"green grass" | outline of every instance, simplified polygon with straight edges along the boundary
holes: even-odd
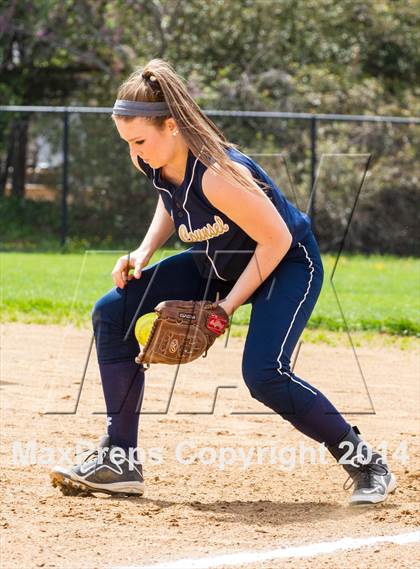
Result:
[[[32,323],[70,323],[78,325],[88,324],[93,303],[113,286],[110,273],[120,252],[104,252],[81,254],[28,253],[2,253],[0,262],[1,284],[2,321],[18,321]],[[334,283],[349,326],[351,330],[384,332],[399,335],[417,335],[420,330],[419,314],[420,286],[420,259],[377,256],[345,255],[341,260],[334,278]],[[323,259],[325,270],[325,279],[322,293],[309,323],[309,327],[335,331],[343,330],[344,326],[329,279],[334,261],[333,255],[325,255]],[[235,312],[234,322],[242,327],[248,325],[250,306],[243,306]],[[154,256],[153,261],[174,253],[174,250],[161,250]]]

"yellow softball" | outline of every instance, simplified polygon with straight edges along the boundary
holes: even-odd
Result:
[[[136,338],[140,345],[145,346],[146,344],[154,322],[158,316],[154,311],[153,313],[149,313],[145,314],[138,319],[135,326],[135,334]]]

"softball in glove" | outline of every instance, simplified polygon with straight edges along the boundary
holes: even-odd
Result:
[[[168,364],[174,364],[187,363],[207,354],[208,349],[212,346],[217,337],[224,333],[229,325],[229,318],[226,312],[217,302],[205,301],[192,301],[170,300],[159,303],[155,308],[156,317],[146,343],[136,358],[136,363],[143,364],[161,363]]]

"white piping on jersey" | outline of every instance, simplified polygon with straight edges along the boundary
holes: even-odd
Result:
[[[188,185],[186,192],[184,201],[182,207],[186,213],[188,218],[188,223],[190,231],[194,231],[192,229],[190,214],[186,207],[189,191],[193,182],[197,163],[201,154],[201,150],[199,154],[196,158],[193,167],[191,178]],[[207,238],[206,249],[206,255],[212,266],[217,277],[222,280],[227,281],[227,279],[223,278],[218,272],[213,260],[210,256],[208,252],[209,248],[209,241]],[[155,169],[153,169],[153,184],[158,190],[162,190],[166,192],[173,198],[173,196],[170,191],[165,188],[160,187],[156,184],[155,179]],[[171,216],[173,219],[173,210],[171,210]]]
[[[194,163],[192,174],[190,181],[187,188],[184,201],[182,205],[183,208],[186,213],[188,218],[188,222],[190,231],[194,231],[192,229],[190,214],[186,207],[186,205],[190,188],[194,179],[196,165],[198,161],[201,154],[201,150],[200,153],[197,157]],[[209,252],[209,238],[206,241],[206,255],[212,266],[214,271],[218,278],[222,280],[227,281],[227,279],[223,278],[218,272],[214,262],[212,258],[210,257]]]
[[[185,207],[188,199],[188,194],[194,178],[196,165],[198,161],[199,157],[198,155],[195,160],[192,173],[190,181],[186,191],[184,202],[182,205],[183,208],[186,213],[188,218],[188,222],[190,231],[192,231],[191,221],[189,212],[188,211]]]
[[[279,364],[278,372],[282,375],[287,375],[293,382],[298,384],[305,389],[306,389],[315,395],[317,395],[317,393],[296,379],[288,373],[282,370],[282,364],[281,359],[284,347],[291,330],[296,318],[297,314],[306,298],[309,292],[311,285],[313,277],[314,268],[313,263],[309,256],[306,248],[299,242],[299,247],[303,248],[306,257],[309,263],[310,275],[307,288],[304,295],[295,312],[287,332],[284,338],[277,360]]]
[[[165,188],[157,186],[156,182],[155,181],[155,169],[153,169],[153,177],[152,182],[156,189],[161,190],[162,190],[168,193],[171,197],[172,199],[172,194]],[[173,211],[171,207],[171,213],[170,213],[172,220],[173,218]]]
[[[207,241],[206,250],[206,254],[213,268],[215,273],[219,279],[226,281],[228,280],[226,279],[221,276],[220,276],[212,259],[209,255],[208,253],[209,245],[209,240],[205,240]]]
[[[153,184],[158,190],[162,190],[166,192],[172,197],[172,195],[170,191],[165,188],[157,186],[157,185],[155,181],[155,169],[153,169]]]

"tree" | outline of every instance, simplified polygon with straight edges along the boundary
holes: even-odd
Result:
[[[14,0],[2,10],[0,17],[0,99],[2,103],[21,105],[65,105],[77,98],[84,102],[95,101],[100,90],[109,87],[115,73],[128,66],[130,51],[125,49],[121,42],[125,30],[118,26],[114,16],[119,10],[124,11],[124,2],[100,0],[43,0],[31,1]],[[23,198],[25,183],[26,149],[30,116],[14,115],[4,119],[2,149],[6,153],[1,164],[0,179],[2,183],[0,194],[3,193],[9,170],[13,172],[12,181],[12,194]],[[137,13],[136,3],[131,3]]]

